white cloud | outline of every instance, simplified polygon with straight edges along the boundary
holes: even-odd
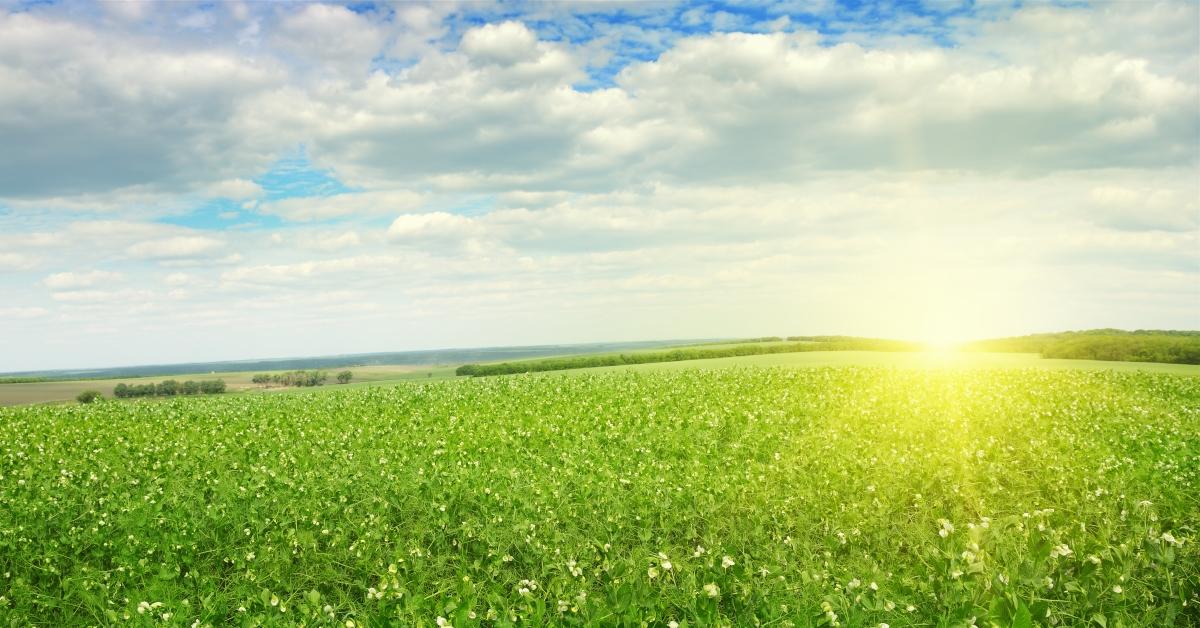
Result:
[[[36,11],[8,13],[0,9],[0,111],[0,143],[9,146],[37,146],[35,151],[0,151],[0,188],[4,196],[16,198],[104,192],[136,185],[150,185],[163,190],[182,190],[197,182],[222,180],[261,167],[272,155],[263,153],[262,139],[272,153],[279,148],[275,138],[266,138],[241,125],[239,111],[258,91],[278,85],[283,75],[266,59],[241,58],[224,50],[174,50],[139,37],[127,37],[70,21],[42,16]]]
[[[300,197],[263,203],[258,206],[258,211],[296,221],[320,220],[344,216],[358,216],[376,214],[393,214],[412,210],[418,208],[426,198],[421,194],[405,190],[393,190],[389,191],[356,192],[320,197]]]
[[[43,282],[47,287],[53,290],[62,290],[84,288],[100,285],[109,285],[121,281],[125,278],[121,273],[99,270],[82,272],[62,272],[49,275]]]
[[[341,275],[352,273],[365,275],[390,272],[403,260],[394,256],[357,256],[324,260],[316,260],[284,264],[272,264],[242,267],[225,272],[221,276],[222,281],[233,284],[239,283],[254,284],[286,284],[329,275]]]
[[[163,282],[172,287],[180,287],[189,285],[194,281],[193,277],[185,273],[179,272],[167,274]]]
[[[523,24],[513,21],[507,21],[497,24],[487,24],[470,30],[462,36],[460,47],[471,59],[487,63],[509,65],[536,60],[539,55],[537,36]]]
[[[0,307],[0,319],[15,320],[22,320],[42,318],[48,315],[49,311],[41,307]]]
[[[459,240],[480,232],[479,226],[475,220],[460,215],[443,212],[433,212],[429,213],[401,215],[392,222],[388,230],[388,236],[391,241],[398,243],[440,243]]]
[[[178,236],[139,242],[128,247],[125,252],[136,258],[158,260],[168,260],[206,256],[223,247],[223,242],[217,239],[203,236]]]
[[[52,299],[59,302],[74,304],[107,304],[142,305],[151,299],[153,295],[150,291],[128,289],[120,290],[108,290],[87,289],[83,290],[74,290],[52,293]]]
[[[35,259],[25,254],[9,252],[0,252],[0,271],[26,270],[34,268],[37,265]]]
[[[262,194],[263,190],[257,183],[244,179],[229,179],[215,183],[208,187],[206,191],[209,196],[223,198],[227,198],[233,200],[243,200],[256,198]]]
[[[370,20],[344,7],[330,4],[309,3],[302,5],[297,12],[286,15],[281,21],[272,39],[276,48],[290,55],[321,66],[341,76],[364,76],[368,64],[381,50],[386,39],[385,33]]]

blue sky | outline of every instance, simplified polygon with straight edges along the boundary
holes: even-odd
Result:
[[[482,345],[777,334],[842,333],[913,338],[962,338],[1100,326],[1196,328],[1199,309],[1200,22],[1193,2],[1108,3],[975,1],[798,2],[647,3],[9,3],[0,10],[0,145],[23,147],[0,154],[0,371]]]

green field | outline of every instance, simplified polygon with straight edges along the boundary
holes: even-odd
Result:
[[[623,625],[970,626],[1195,626],[1200,595],[1200,463],[1200,378],[1167,373],[1105,370],[993,368],[972,368],[689,368],[650,364],[611,372],[467,379],[266,394],[0,409],[0,623],[7,625],[537,625]]]

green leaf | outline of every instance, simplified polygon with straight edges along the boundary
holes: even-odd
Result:
[[[1033,623],[1031,613],[1029,609],[1024,603],[1020,603],[1013,617],[1012,628],[1033,628]]]
[[[1107,620],[1105,616],[1099,613],[1097,613],[1092,616],[1092,621],[1100,625],[1101,627],[1106,628],[1107,624]]]

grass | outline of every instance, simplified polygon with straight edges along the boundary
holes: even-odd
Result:
[[[613,372],[490,378],[217,397],[0,409],[0,623],[7,625],[154,624],[183,625],[546,625],[700,625],[895,626],[1166,625],[1195,623],[1199,601],[1200,378],[1165,373],[1004,368],[674,368],[646,365]]]

